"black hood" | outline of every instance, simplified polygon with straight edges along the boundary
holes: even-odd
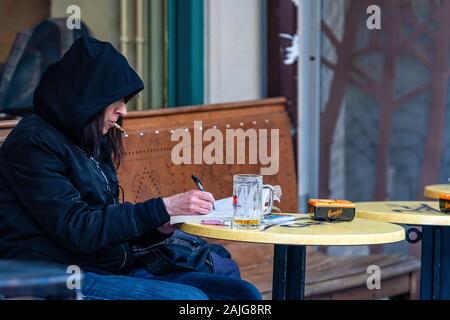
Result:
[[[112,45],[89,37],[82,37],[75,41],[59,62],[50,66],[44,73],[34,94],[33,103],[35,112],[45,119],[50,124],[65,134],[73,142],[78,143],[83,125],[93,116],[111,104],[123,98],[127,101],[144,88],[142,80],[130,66],[124,56],[119,53]]]

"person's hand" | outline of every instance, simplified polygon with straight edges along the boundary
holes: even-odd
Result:
[[[168,212],[170,216],[185,215],[195,215],[208,214],[212,208],[215,200],[211,193],[197,190],[190,191],[172,196],[171,197],[163,198],[164,203]]]
[[[177,229],[171,225],[170,226],[170,222],[166,222],[163,226],[157,228],[157,230],[161,233],[166,235],[171,234]]]

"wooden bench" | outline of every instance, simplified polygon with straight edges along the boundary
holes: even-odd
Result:
[[[178,141],[171,141],[172,133],[177,129],[187,129],[194,139],[194,121],[202,121],[201,132],[215,127],[225,135],[226,129],[266,129],[270,133],[270,129],[279,129],[280,148],[279,153],[279,170],[276,175],[264,177],[264,183],[281,185],[283,193],[282,201],[278,206],[285,212],[297,212],[297,203],[296,168],[291,135],[291,126],[286,113],[285,98],[276,98],[235,103],[133,112],[126,117],[124,124],[127,134],[125,141],[125,161],[119,172],[120,185],[124,188],[126,201],[134,202],[157,196],[168,196],[196,188],[190,177],[193,174],[200,177],[206,188],[218,199],[230,196],[232,192],[232,175],[238,173],[260,173],[261,164],[184,164],[176,165],[172,162],[171,153]],[[416,285],[420,263],[415,258],[396,255],[375,255],[359,257],[332,257],[308,249],[305,296],[308,299],[375,299],[398,296],[415,299],[417,291]],[[232,254],[240,267],[243,278],[252,282],[260,289],[265,299],[271,299],[273,260],[273,245],[241,243],[215,240],[214,242],[223,244]],[[381,290],[368,290],[366,283],[368,277],[367,270],[368,265],[377,265],[381,267],[382,283]],[[8,121],[0,124],[0,144],[17,122]],[[205,147],[211,142],[192,139],[185,147]],[[246,155],[248,155],[249,145],[256,142],[247,140]]]

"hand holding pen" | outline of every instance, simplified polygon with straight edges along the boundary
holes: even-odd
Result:
[[[170,216],[185,215],[204,215],[208,214],[213,206],[215,200],[213,196],[208,192],[197,190],[192,190],[190,191],[163,198],[164,203],[167,211]]]
[[[198,188],[200,190],[204,192],[206,192],[201,182],[196,176],[192,175],[191,176],[191,177],[194,182]],[[215,211],[215,207],[213,203],[213,208]]]

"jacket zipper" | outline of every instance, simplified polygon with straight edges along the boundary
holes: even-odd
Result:
[[[92,157],[89,158],[95,163],[95,164],[98,169],[103,177],[105,181],[108,194],[111,195],[111,191],[108,179],[107,178],[103,171],[100,167],[99,163]],[[116,204],[116,201],[112,195],[111,197],[113,201],[113,204]]]
[[[92,157],[89,158],[93,161],[103,177],[105,181],[107,189],[107,191],[109,195],[111,194],[111,190],[109,184],[109,182],[106,176],[103,171],[100,167],[99,163]],[[127,253],[125,248],[123,244],[120,244],[124,254],[124,259],[122,264],[119,269],[120,270],[121,270],[126,266],[127,258]],[[113,203],[116,204],[114,197],[110,197],[113,199]]]
[[[108,194],[111,195],[111,191],[108,179],[107,178],[100,166],[98,162],[91,156],[90,157],[80,148],[78,148],[79,150],[91,160],[94,162],[97,168],[101,174],[105,181]],[[124,257],[123,262],[119,269],[119,271],[123,269],[126,265],[128,256],[127,253],[127,252],[123,244],[120,244],[124,254]],[[113,204],[116,204],[116,201],[114,197],[112,195],[111,197],[113,201]]]
[[[122,250],[123,248],[124,255],[124,259],[122,264],[119,269],[120,270],[126,266],[127,258],[127,253],[125,248],[123,244],[121,244]]]
[[[108,195],[112,198],[114,206],[116,203],[116,202],[115,198],[111,195],[111,191],[109,183],[107,178],[103,171],[100,167],[99,163],[91,156],[87,156],[89,155],[82,149],[78,146],[76,146],[79,151],[89,159],[93,161],[100,172],[104,179],[106,184],[107,190]]]

